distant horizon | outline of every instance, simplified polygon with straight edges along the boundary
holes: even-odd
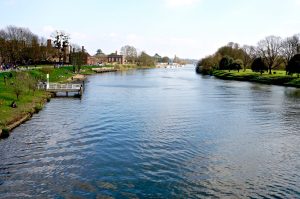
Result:
[[[247,1],[229,0],[225,2],[202,0],[161,0],[145,1],[129,0],[125,2],[120,0],[110,1],[98,1],[94,0],[78,1],[46,1],[30,0],[26,1],[16,0],[0,0],[1,9],[0,16],[2,20],[0,30],[10,25],[28,28],[34,33],[48,39],[54,30],[63,30],[70,34],[71,42],[85,47],[89,54],[94,55],[97,49],[101,49],[104,53],[109,54],[117,50],[119,52],[121,47],[125,45],[131,45],[140,51],[144,51],[150,55],[158,54],[172,58],[176,55],[180,58],[197,60],[214,53],[220,47],[232,41],[241,45],[256,45],[258,41],[270,35],[278,36],[285,38],[299,33],[300,19],[298,12],[300,5],[300,0],[288,0],[283,3],[281,0]]]

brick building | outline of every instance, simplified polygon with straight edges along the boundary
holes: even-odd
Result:
[[[111,54],[107,56],[107,62],[109,63],[113,63],[124,64],[125,62],[124,56],[122,55],[118,55],[117,50],[116,52]]]

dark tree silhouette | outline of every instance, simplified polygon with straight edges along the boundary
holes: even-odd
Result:
[[[268,68],[264,62],[262,58],[259,57],[259,58],[254,59],[254,60],[251,66],[252,71],[256,72],[260,72],[261,74],[266,70],[268,70]]]
[[[242,69],[243,65],[244,65],[242,60],[238,59],[236,61],[235,59],[232,63],[232,64],[229,65],[229,68],[232,70],[237,70],[238,72]]]
[[[233,59],[232,58],[228,56],[225,56],[220,60],[219,65],[219,70],[229,70],[230,72],[230,66],[233,62]]]
[[[288,63],[287,67],[286,65],[286,70],[288,74],[293,75],[291,74],[297,73],[299,78],[300,70],[300,54],[297,54],[293,56]]]

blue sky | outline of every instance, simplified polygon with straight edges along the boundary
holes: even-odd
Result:
[[[143,50],[152,55],[156,53],[173,57],[175,54],[183,58],[193,58],[198,59],[215,52],[219,47],[232,41],[242,44],[256,45],[259,40],[269,35],[274,35],[286,37],[300,32],[300,0],[50,0],[0,0],[0,28],[4,28],[9,25],[27,27],[33,32],[41,36],[48,38],[53,30],[64,30],[71,35],[71,42],[85,47],[90,54],[94,54],[96,50],[100,48],[106,53],[110,53],[120,49],[123,45],[134,45],[139,51]]]

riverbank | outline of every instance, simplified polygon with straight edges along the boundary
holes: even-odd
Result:
[[[222,70],[214,70],[212,73],[213,76],[220,79],[229,80],[246,81],[259,83],[273,85],[277,85],[295,87],[300,88],[300,78],[299,78],[295,75],[291,76],[285,74],[285,71],[275,71],[274,70],[275,74],[271,74],[264,73],[261,75],[260,73],[256,73],[249,70],[237,72],[238,71],[232,71],[230,72]]]
[[[50,101],[51,96],[49,92],[39,90],[32,92],[27,86],[25,82],[18,100],[14,88],[10,85],[12,80],[8,78],[10,75],[15,76],[17,72],[11,71],[0,73],[0,138],[8,136],[2,134],[2,130],[6,134],[18,126],[31,118],[34,113],[36,113],[43,108],[44,104],[48,101]],[[88,75],[96,74],[98,72],[94,70],[103,68],[99,66],[82,66],[79,73],[73,73],[73,66],[66,66],[55,68],[52,66],[41,66],[43,67],[32,68],[31,70],[21,71],[24,73],[31,79],[46,81],[46,74],[50,74],[49,79],[50,82],[57,82],[62,83],[76,81],[81,81]],[[106,65],[105,68],[110,68],[115,70],[112,71],[119,71],[135,69],[140,69],[153,68],[155,67],[143,67],[130,64],[132,65]],[[12,109],[11,105],[14,101],[16,103],[16,107]],[[109,73],[112,70],[108,70]]]
[[[50,74],[50,82],[60,82],[81,81],[86,75],[77,74],[73,73],[73,66],[68,66],[56,68],[52,66],[44,66],[29,70],[16,72],[14,71],[7,71],[0,73],[0,139],[8,136],[10,131],[31,118],[33,114],[39,112],[47,101],[50,101],[51,94],[45,91],[41,90],[32,90],[31,86],[29,82],[35,82],[34,85],[39,81],[46,81],[46,74]],[[83,73],[93,74],[91,68],[93,67],[85,67],[84,65],[82,72]],[[23,79],[17,80],[17,74],[20,74],[21,72],[26,79],[23,83],[19,83],[17,82]],[[20,91],[19,97],[16,96],[16,91],[17,93],[19,89]],[[14,86],[14,84],[20,84],[19,88]],[[16,107],[12,107],[12,103],[15,103]]]

